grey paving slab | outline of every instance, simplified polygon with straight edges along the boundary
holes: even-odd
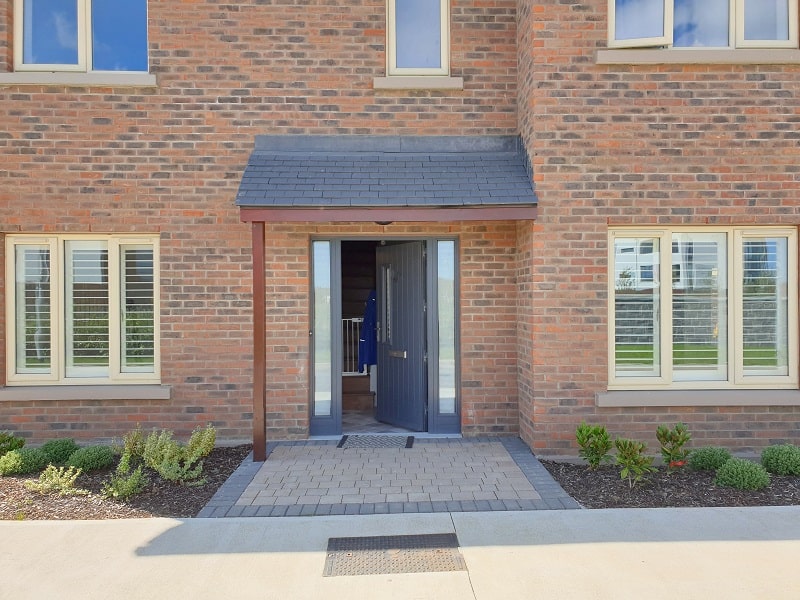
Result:
[[[249,456],[197,516],[209,518],[251,516],[306,516],[384,514],[427,512],[457,512],[579,509],[580,505],[560,487],[522,441],[517,438],[475,438],[418,439],[412,448],[337,448],[335,441],[317,440],[270,443],[267,462],[254,463]]]

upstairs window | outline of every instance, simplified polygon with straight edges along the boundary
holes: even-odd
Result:
[[[147,12],[146,0],[15,0],[15,70],[19,71],[126,72],[148,72]]]
[[[609,46],[620,48],[659,46],[678,48],[798,48],[798,0],[609,0]]]
[[[387,45],[388,75],[449,75],[449,8],[447,0],[388,0]]]

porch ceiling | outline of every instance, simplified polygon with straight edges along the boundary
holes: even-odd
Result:
[[[535,219],[536,197],[529,172],[527,157],[519,138],[511,136],[478,137],[456,136],[437,137],[369,136],[258,136],[241,181],[236,200],[245,221],[386,220]]]

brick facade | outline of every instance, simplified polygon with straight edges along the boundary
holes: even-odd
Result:
[[[800,225],[800,73],[795,65],[636,65],[614,66],[595,64],[595,52],[607,45],[607,1],[597,0],[534,6],[520,10],[520,129],[531,155],[540,203],[532,256],[533,290],[533,417],[521,417],[522,436],[538,453],[575,455],[574,428],[582,419],[606,425],[611,433],[636,437],[655,445],[655,427],[662,422],[686,421],[697,445],[716,444],[747,452],[771,443],[800,438],[800,407],[745,407],[597,408],[594,395],[607,389],[607,234],[609,225],[714,224]]]

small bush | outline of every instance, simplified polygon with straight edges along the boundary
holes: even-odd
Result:
[[[73,439],[69,438],[51,440],[45,443],[41,448],[47,455],[50,463],[54,465],[63,465],[75,451],[80,449]]]
[[[205,429],[199,427],[194,430],[186,447],[186,453],[188,457],[202,458],[207,456],[213,451],[216,440],[216,432],[214,427],[209,423]]]
[[[103,484],[102,491],[103,498],[111,498],[125,502],[145,489],[149,482],[147,477],[143,470],[143,466],[139,465],[136,469],[131,470],[131,455],[127,453],[123,453],[117,468],[108,481]]]
[[[800,476],[800,447],[790,444],[783,444],[770,446],[764,449],[761,455],[761,463],[769,473],[780,475]]]
[[[126,454],[134,461],[144,461],[145,438],[140,425],[137,425],[136,429],[132,430],[123,437],[123,446],[118,450],[122,455]]]
[[[213,448],[215,440],[215,429],[210,425],[204,429],[197,428],[192,434],[189,444],[183,446],[173,439],[173,433],[164,429],[160,432],[153,431],[146,439],[143,453],[145,465],[154,470],[164,479],[184,484],[201,485],[206,481],[201,478],[203,464],[200,459],[210,453]]]
[[[680,422],[671,429],[665,425],[658,426],[656,433],[656,437],[660,444],[662,458],[665,464],[670,469],[683,465],[687,458],[689,451],[683,447],[690,441],[691,436],[686,425]]]
[[[689,467],[693,470],[703,471],[720,469],[719,468],[733,457],[727,449],[720,447],[707,446],[692,450],[689,455],[688,460]]]
[[[0,458],[9,451],[21,449],[25,444],[25,440],[21,438],[17,437],[10,433],[5,431],[0,433]]]
[[[770,481],[770,477],[765,468],[761,465],[745,459],[739,458],[731,458],[722,465],[718,470],[714,483],[719,486],[727,487],[731,487],[744,490],[759,490],[769,485]]]
[[[643,480],[646,474],[656,470],[652,465],[653,457],[644,454],[647,447],[645,443],[623,438],[617,438],[614,443],[617,450],[616,462],[621,468],[620,473],[620,477],[627,480],[629,484],[629,488],[633,488],[636,484]]]
[[[591,469],[595,469],[599,467],[601,463],[610,461],[611,457],[609,453],[613,445],[610,437],[605,427],[598,425],[592,425],[582,422],[576,429],[576,439],[579,446],[579,456],[587,461]]]
[[[80,448],[71,455],[67,461],[67,465],[80,469],[85,472],[103,469],[112,465],[117,457],[110,446],[96,445]]]
[[[86,495],[90,492],[75,487],[75,481],[82,471],[70,466],[67,470],[63,467],[57,467],[51,464],[41,473],[38,482],[30,481],[26,481],[25,485],[27,489],[44,494],[56,493],[62,496],[82,495]]]
[[[22,475],[34,473],[41,471],[48,463],[48,458],[45,452],[39,448],[23,448],[14,450],[8,452],[0,458],[0,476],[11,475]]]

